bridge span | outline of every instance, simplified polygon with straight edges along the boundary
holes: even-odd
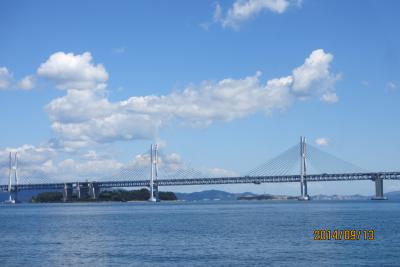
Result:
[[[67,201],[72,195],[74,191],[78,198],[85,196],[86,197],[96,198],[102,189],[113,188],[145,187],[150,188],[150,201],[157,201],[158,195],[158,188],[161,186],[179,186],[202,185],[246,184],[281,183],[300,183],[301,194],[298,200],[309,200],[307,189],[307,182],[347,181],[356,181],[369,180],[375,182],[375,196],[371,199],[376,200],[382,200],[386,199],[383,193],[383,180],[400,180],[400,172],[355,172],[327,173],[307,174],[307,166],[306,145],[305,138],[301,138],[300,145],[300,174],[296,175],[257,175],[257,170],[250,175],[227,177],[204,177],[176,178],[158,179],[158,150],[157,145],[151,145],[150,170],[150,179],[142,178],[144,179],[122,179],[125,177],[118,178],[112,181],[85,181],[50,183],[18,183],[17,172],[17,157],[15,156],[15,166],[12,166],[12,158],[10,153],[10,173],[8,185],[0,185],[0,191],[9,191],[11,201],[13,193],[16,198],[17,192],[25,190],[51,190],[63,191],[64,195],[64,200]],[[15,173],[15,183],[12,184],[11,174],[13,170]]]
[[[86,181],[63,183],[49,183],[27,184],[12,185],[12,191],[33,190],[67,190],[71,192],[75,190],[83,191],[96,198],[96,194],[90,192],[91,189],[98,193],[100,189],[114,188],[145,187],[150,187],[150,181],[148,180],[132,180],[110,181]],[[154,181],[154,187],[167,186],[210,185],[239,184],[251,184],[274,183],[287,183],[292,182],[299,183],[301,179],[300,175],[289,175],[285,176],[250,176],[202,178],[179,179],[165,179]],[[368,173],[352,173],[330,174],[314,174],[305,176],[308,182],[346,181],[355,181],[370,180],[375,182],[376,194],[374,199],[383,199],[383,180],[400,180],[400,172],[372,172]],[[8,191],[8,185],[0,185],[0,191]]]

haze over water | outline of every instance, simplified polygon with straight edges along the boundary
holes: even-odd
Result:
[[[383,202],[361,201],[340,201],[282,202],[276,201],[171,203],[163,202],[155,204],[147,203],[101,203],[79,204],[24,204],[12,206],[0,205],[0,258],[1,266],[294,266],[336,266],[340,265],[363,266],[393,266],[399,264],[400,246],[400,234],[398,224],[400,220],[400,204],[389,200]],[[375,241],[314,241],[313,229],[375,229]]]

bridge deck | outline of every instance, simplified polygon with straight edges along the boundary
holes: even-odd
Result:
[[[159,179],[157,182],[158,186],[172,186],[195,185],[233,184],[248,184],[252,183],[256,184],[267,183],[277,183],[300,182],[300,175],[287,175],[283,176],[250,176],[228,177],[205,178],[171,179]],[[306,178],[308,182],[341,181],[364,180],[373,180],[377,178],[380,178],[388,180],[400,180],[400,172],[369,172],[367,173],[351,173],[329,174],[317,174],[307,175]],[[149,180],[126,180],[124,181],[90,181],[95,185],[100,188],[131,187],[149,187]],[[22,184],[18,185],[18,190],[32,190],[36,189],[47,190],[59,190],[64,189],[65,184],[74,184],[77,182],[69,182],[65,183],[48,183],[26,184]],[[0,185],[0,191],[8,191],[8,185]],[[89,181],[79,181],[83,186],[87,185]]]

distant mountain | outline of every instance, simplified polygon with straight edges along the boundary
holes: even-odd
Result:
[[[296,196],[278,195],[262,194],[264,195],[246,196],[242,196],[238,197],[238,200],[296,200],[299,198]]]
[[[248,192],[242,193],[231,193],[223,191],[217,190],[207,190],[205,191],[189,193],[175,193],[176,197],[180,200],[189,201],[193,201],[214,200],[237,200],[238,197],[245,196],[256,196],[256,194]]]
[[[296,199],[298,196],[274,195],[260,195],[249,192],[241,193],[231,193],[223,191],[217,190],[207,190],[205,191],[196,192],[190,193],[175,193],[178,199],[178,200],[189,201],[219,200],[283,200],[287,200]],[[357,194],[351,195],[326,195],[320,194],[318,195],[311,196],[311,200],[369,200],[373,196],[366,196]],[[396,191],[385,193],[385,196],[390,200],[400,200],[400,191]]]

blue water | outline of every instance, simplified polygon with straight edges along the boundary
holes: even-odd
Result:
[[[12,206],[0,205],[0,266],[344,266],[400,266],[400,203],[387,201],[320,202],[316,201],[304,202],[264,202],[260,201],[246,202],[230,202],[176,203],[115,203],[67,204],[24,204]],[[376,237],[375,241],[313,241],[313,229],[338,229],[374,229]]]

